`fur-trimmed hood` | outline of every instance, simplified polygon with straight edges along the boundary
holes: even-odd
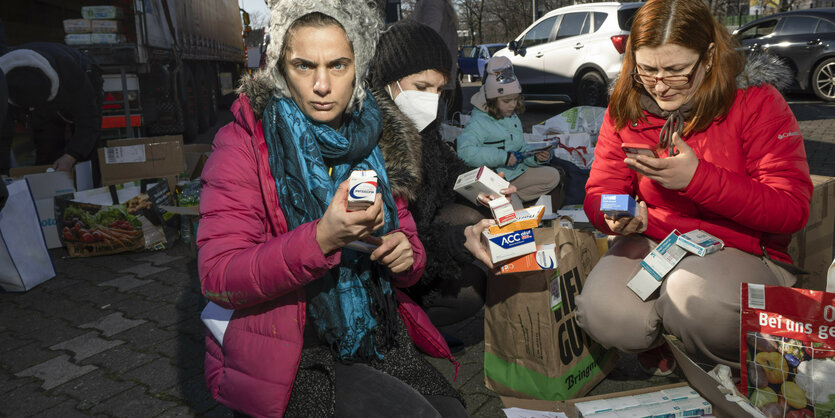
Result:
[[[779,57],[767,52],[757,52],[751,54],[746,57],[746,63],[743,72],[738,75],[736,79],[738,88],[744,89],[750,87],[765,84],[771,84],[780,92],[792,84],[793,76],[791,69]]]
[[[400,196],[412,201],[417,197],[417,192],[421,184],[421,165],[422,139],[413,122],[404,115],[386,92],[381,89],[375,89],[371,91],[383,115],[383,129],[378,145],[384,157],[390,185],[394,196]],[[263,79],[245,78],[239,90],[248,97],[256,120],[262,119],[264,111],[272,95],[272,89],[269,83]]]
[[[270,38],[266,51],[266,65],[255,73],[255,78],[263,80],[270,86],[273,93],[278,96],[290,97],[286,81],[279,71],[278,61],[285,46],[284,42],[288,30],[295,21],[305,15],[316,12],[332,17],[342,26],[351,45],[354,55],[355,78],[353,95],[348,107],[348,111],[352,110],[357,103],[362,103],[365,94],[364,83],[383,25],[381,16],[374,3],[363,0],[266,0],[271,12],[268,31]]]

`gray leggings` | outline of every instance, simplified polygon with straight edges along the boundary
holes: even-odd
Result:
[[[662,331],[675,335],[683,342],[686,351],[700,361],[725,364],[739,368],[740,319],[740,285],[744,282],[770,285],[791,286],[794,282],[794,276],[767,259],[732,248],[726,248],[703,258],[689,254],[668,274],[661,287],[659,296],[643,301],[625,285],[640,268],[640,262],[657,243],[641,235],[617,238],[609,250],[592,270],[581,292],[577,297],[577,322],[591,337],[606,347],[614,347],[626,352],[641,352],[659,345],[663,342]]]

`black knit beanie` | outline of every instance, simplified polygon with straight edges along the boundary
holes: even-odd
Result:
[[[6,80],[9,100],[15,104],[23,108],[38,107],[46,103],[49,99],[51,88],[51,83],[49,79],[41,70],[31,67],[20,67],[10,70],[6,75]]]
[[[390,26],[381,34],[371,69],[371,87],[383,87],[406,76],[430,69],[437,70],[446,76],[451,72],[452,64],[449,50],[441,36],[431,27],[412,20],[402,20]]]

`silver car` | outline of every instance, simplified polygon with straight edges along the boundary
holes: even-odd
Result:
[[[508,57],[513,64],[516,75],[522,85],[523,93],[527,99],[568,101],[581,105],[605,105],[607,98],[607,85],[619,75],[633,16],[643,3],[629,3],[607,2],[574,5],[553,10],[535,22],[495,55]]]

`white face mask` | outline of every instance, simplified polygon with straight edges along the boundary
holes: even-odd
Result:
[[[395,103],[399,108],[415,125],[418,131],[421,131],[436,119],[438,110],[439,94],[415,90],[403,90],[398,81],[397,85],[400,90],[400,92],[394,100]],[[388,91],[391,97],[391,89],[387,86]]]

